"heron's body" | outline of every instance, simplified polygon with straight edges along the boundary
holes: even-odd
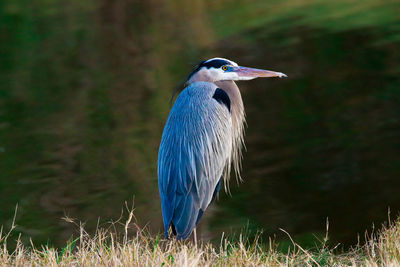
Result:
[[[240,91],[232,79],[225,80],[214,78],[220,74],[209,72],[211,68],[219,68],[228,64],[234,68],[239,68],[236,63],[224,59],[216,58],[201,63],[189,78],[188,85],[177,98],[171,111],[163,133],[159,151],[158,167],[159,185],[162,207],[165,235],[168,239],[168,231],[170,227],[178,239],[187,239],[201,219],[203,213],[219,192],[224,177],[227,182],[232,164],[237,175],[240,168],[241,151],[243,140],[244,109]]]
[[[213,95],[224,89],[211,82],[194,82],[182,91],[178,97],[172,109],[165,127],[159,151],[159,169],[165,170],[159,174],[159,183],[163,208],[165,232],[168,233],[168,228],[172,224],[176,231],[178,238],[187,238],[199,221],[203,213],[216,195],[221,185],[221,180],[233,157],[232,152],[233,145],[238,146],[243,132],[234,134],[232,124],[239,122],[243,130],[243,113],[236,110],[236,106],[231,101],[226,103]],[[242,118],[234,121],[231,114],[240,114]],[[218,140],[226,140],[229,142],[222,142]]]

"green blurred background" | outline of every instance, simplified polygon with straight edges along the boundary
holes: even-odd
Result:
[[[31,236],[35,243],[62,245],[77,229],[61,219],[64,215],[86,222],[89,231],[94,231],[99,217],[101,226],[119,217],[125,201],[135,201],[135,213],[139,225],[148,227],[154,234],[160,231],[162,224],[156,172],[158,146],[170,106],[172,91],[200,60],[218,56],[229,58],[243,65],[280,71],[289,75],[287,79],[261,79],[239,84],[246,108],[248,124],[243,169],[244,182],[238,186],[232,178],[232,197],[222,193],[218,202],[209,209],[200,225],[200,234],[204,240],[218,240],[223,232],[234,233],[246,226],[250,230],[263,229],[265,236],[285,237],[278,228],[286,229],[301,244],[313,244],[317,235],[324,234],[326,217],[330,222],[330,237],[333,243],[355,244],[358,235],[387,219],[388,206],[394,218],[400,208],[400,1],[354,0],[246,0],[201,1],[171,0],[7,0],[0,3],[0,221],[7,231],[18,202],[17,231],[26,243]]]

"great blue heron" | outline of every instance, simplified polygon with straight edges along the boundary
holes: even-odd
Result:
[[[170,226],[177,239],[185,239],[189,237],[199,222],[204,212],[212,201],[216,198],[221,186],[221,181],[224,180],[226,189],[230,175],[231,165],[239,178],[241,154],[243,144],[244,126],[245,117],[243,103],[239,89],[234,81],[239,80],[249,80],[259,77],[287,77],[283,73],[238,66],[238,64],[230,60],[222,58],[213,58],[200,63],[189,76],[186,83],[187,87],[179,94],[173,106],[164,129],[159,150],[158,167],[158,180],[161,199],[165,235],[167,239]]]

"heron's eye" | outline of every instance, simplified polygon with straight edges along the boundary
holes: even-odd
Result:
[[[224,70],[224,71],[228,70],[228,66],[227,65],[223,65],[225,66],[222,66],[222,70]]]

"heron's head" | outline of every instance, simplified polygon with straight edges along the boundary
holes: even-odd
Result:
[[[218,81],[231,80],[235,81],[240,80],[249,80],[254,79],[260,77],[288,77],[284,73],[271,71],[240,66],[236,63],[230,60],[223,58],[219,58],[217,57],[201,62],[189,76],[187,82],[189,84],[193,82],[200,81],[205,81],[214,82]]]

